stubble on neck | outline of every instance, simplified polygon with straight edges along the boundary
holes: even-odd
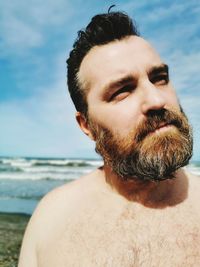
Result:
[[[106,182],[109,186],[111,190],[127,199],[129,201],[138,203],[146,207],[152,208],[159,209],[165,208],[170,206],[174,206],[179,204],[186,200],[188,195],[188,189],[189,185],[188,178],[184,170],[180,169],[176,172],[173,179],[170,178],[162,181],[142,181],[137,178],[132,177],[132,179],[124,180],[111,170],[110,166],[105,164],[102,170],[104,173]]]

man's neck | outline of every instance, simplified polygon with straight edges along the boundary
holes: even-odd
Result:
[[[188,179],[184,171],[180,169],[175,173],[174,178],[170,178],[162,181],[141,181],[136,178],[132,178],[124,180],[115,173],[112,170],[109,166],[105,165],[103,169],[105,176],[106,182],[110,185],[111,189],[124,197],[130,201],[139,203],[147,207],[156,208],[164,208],[168,206],[173,206],[178,204],[182,202],[187,198],[188,186]]]

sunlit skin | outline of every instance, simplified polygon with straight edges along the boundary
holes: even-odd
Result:
[[[200,220],[199,197],[200,185],[199,178],[181,169],[176,172],[174,179],[157,182],[140,182],[133,179],[125,182],[116,175],[108,164],[79,179],[64,185],[47,194],[40,202],[31,219],[25,234],[20,256],[19,267],[64,267],[69,266],[104,267],[151,267],[155,266],[164,267],[169,266],[198,267],[200,260]],[[158,110],[164,108],[180,111],[178,100],[172,84],[169,80],[167,67],[149,43],[139,37],[132,36],[125,39],[97,47],[92,48],[84,58],[81,65],[78,78],[86,93],[88,105],[88,116],[98,125],[104,126],[120,137],[124,137],[142,121],[150,110]],[[91,126],[82,113],[76,112],[76,118],[82,131],[95,141]],[[177,130],[175,126],[163,125],[149,135],[163,135]]]
[[[93,119],[97,124],[109,129],[115,134],[124,137],[145,118],[150,110],[159,110],[163,108],[174,110],[180,110],[178,100],[174,89],[169,79],[168,68],[148,42],[141,38],[136,36],[132,36],[119,41],[112,42],[104,46],[94,47],[84,59],[80,67],[79,76],[80,83],[84,84],[86,87],[89,117]],[[166,181],[159,185],[151,182],[144,184],[137,181],[121,182],[115,173],[113,173],[109,166],[104,166],[105,175],[107,178],[107,182],[120,191],[125,195],[130,197],[131,187],[132,189],[132,198],[138,198],[146,202],[149,197],[153,200],[154,196],[153,191],[156,198],[160,189],[163,194],[169,193],[169,187],[171,191],[176,182]],[[88,135],[93,138],[91,131],[81,114],[77,112],[77,118],[82,129]],[[151,134],[160,134],[163,132],[176,130],[174,126],[163,126]],[[146,192],[150,192],[148,197]]]
[[[84,59],[81,65],[79,76],[80,82],[84,82],[87,86],[86,90],[88,90],[87,98],[89,115],[99,124],[108,128],[122,136],[124,136],[145,117],[147,112],[152,109],[171,108],[180,109],[175,91],[170,81],[167,83],[168,74],[164,69],[152,77],[149,72],[154,67],[162,67],[164,63],[152,47],[144,39],[134,36],[128,37],[122,41],[118,41],[99,47],[94,47]],[[113,88],[108,86],[110,83],[122,80],[125,76],[133,79],[123,85],[117,86]],[[124,91],[120,92],[124,85],[128,88]],[[115,94],[113,98],[111,96]]]

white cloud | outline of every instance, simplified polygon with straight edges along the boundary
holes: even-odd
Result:
[[[61,84],[56,84],[54,88],[49,88],[48,93],[45,89],[44,93],[28,99],[9,102],[1,104],[0,111],[0,116],[1,124],[5,126],[1,130],[0,135],[1,143],[0,148],[1,154],[10,153],[12,156],[17,150],[18,155],[31,155],[52,156],[73,156],[77,155],[84,156],[79,153],[81,151],[85,151],[88,155],[93,154],[92,143],[83,134],[78,128],[74,114],[74,109],[69,99],[66,95],[67,93],[61,88]]]
[[[149,23],[151,23],[157,21],[161,21],[167,18],[176,17],[180,16],[184,11],[190,11],[191,13],[195,13],[197,7],[198,9],[199,5],[196,0],[192,0],[190,1],[186,1],[182,2],[172,1],[169,3],[162,2],[162,4],[159,0],[157,4],[153,3],[152,8],[152,9],[147,11],[145,15],[145,20]],[[167,8],[166,6],[167,4]]]
[[[199,72],[200,60],[200,52],[193,51],[188,53],[184,53],[181,51],[175,50],[172,54],[168,56],[168,60],[172,70],[172,77],[174,81],[175,85],[175,86],[181,94],[191,94],[193,97],[194,93],[196,97],[200,97],[200,93],[198,89],[199,88],[200,80]]]
[[[25,53],[27,49],[38,47],[45,43],[46,38],[49,32],[54,27],[58,27],[66,23],[73,13],[73,10],[70,6],[70,2],[62,0],[52,1],[54,0],[44,1],[37,0],[35,1],[25,1],[27,0],[15,1],[0,1],[0,26],[1,42],[0,51],[2,55],[10,53],[13,54],[20,54]]]
[[[4,20],[2,21],[1,28],[1,32],[3,39],[3,45],[1,45],[1,49],[6,48],[6,50],[11,49],[16,49],[13,51],[18,52],[19,47],[21,49],[19,50],[25,52],[24,49],[36,47],[41,46],[44,42],[42,34],[33,27],[27,23],[25,23],[21,20],[14,17],[9,16]]]
[[[1,154],[9,155],[29,156],[48,156],[57,157],[61,156],[76,157],[92,157],[96,156],[93,143],[82,133],[77,124],[75,118],[75,110],[67,91],[65,77],[65,64],[64,55],[61,53],[54,61],[56,71],[55,76],[55,83],[46,87],[40,87],[36,88],[35,94],[28,98],[15,100],[0,103],[0,120],[2,125],[4,125],[0,132],[0,148]]]
[[[181,103],[186,113],[193,128],[194,140],[194,153],[193,160],[199,160],[200,142],[199,136],[200,130],[200,125],[199,120],[200,122],[199,106],[200,100],[200,96],[192,95],[188,96],[186,96],[181,98]]]

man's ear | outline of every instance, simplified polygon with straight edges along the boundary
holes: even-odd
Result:
[[[79,126],[84,133],[91,139],[94,140],[94,138],[89,126],[88,122],[84,115],[80,112],[76,112],[75,117],[76,115],[76,119],[79,125]]]

